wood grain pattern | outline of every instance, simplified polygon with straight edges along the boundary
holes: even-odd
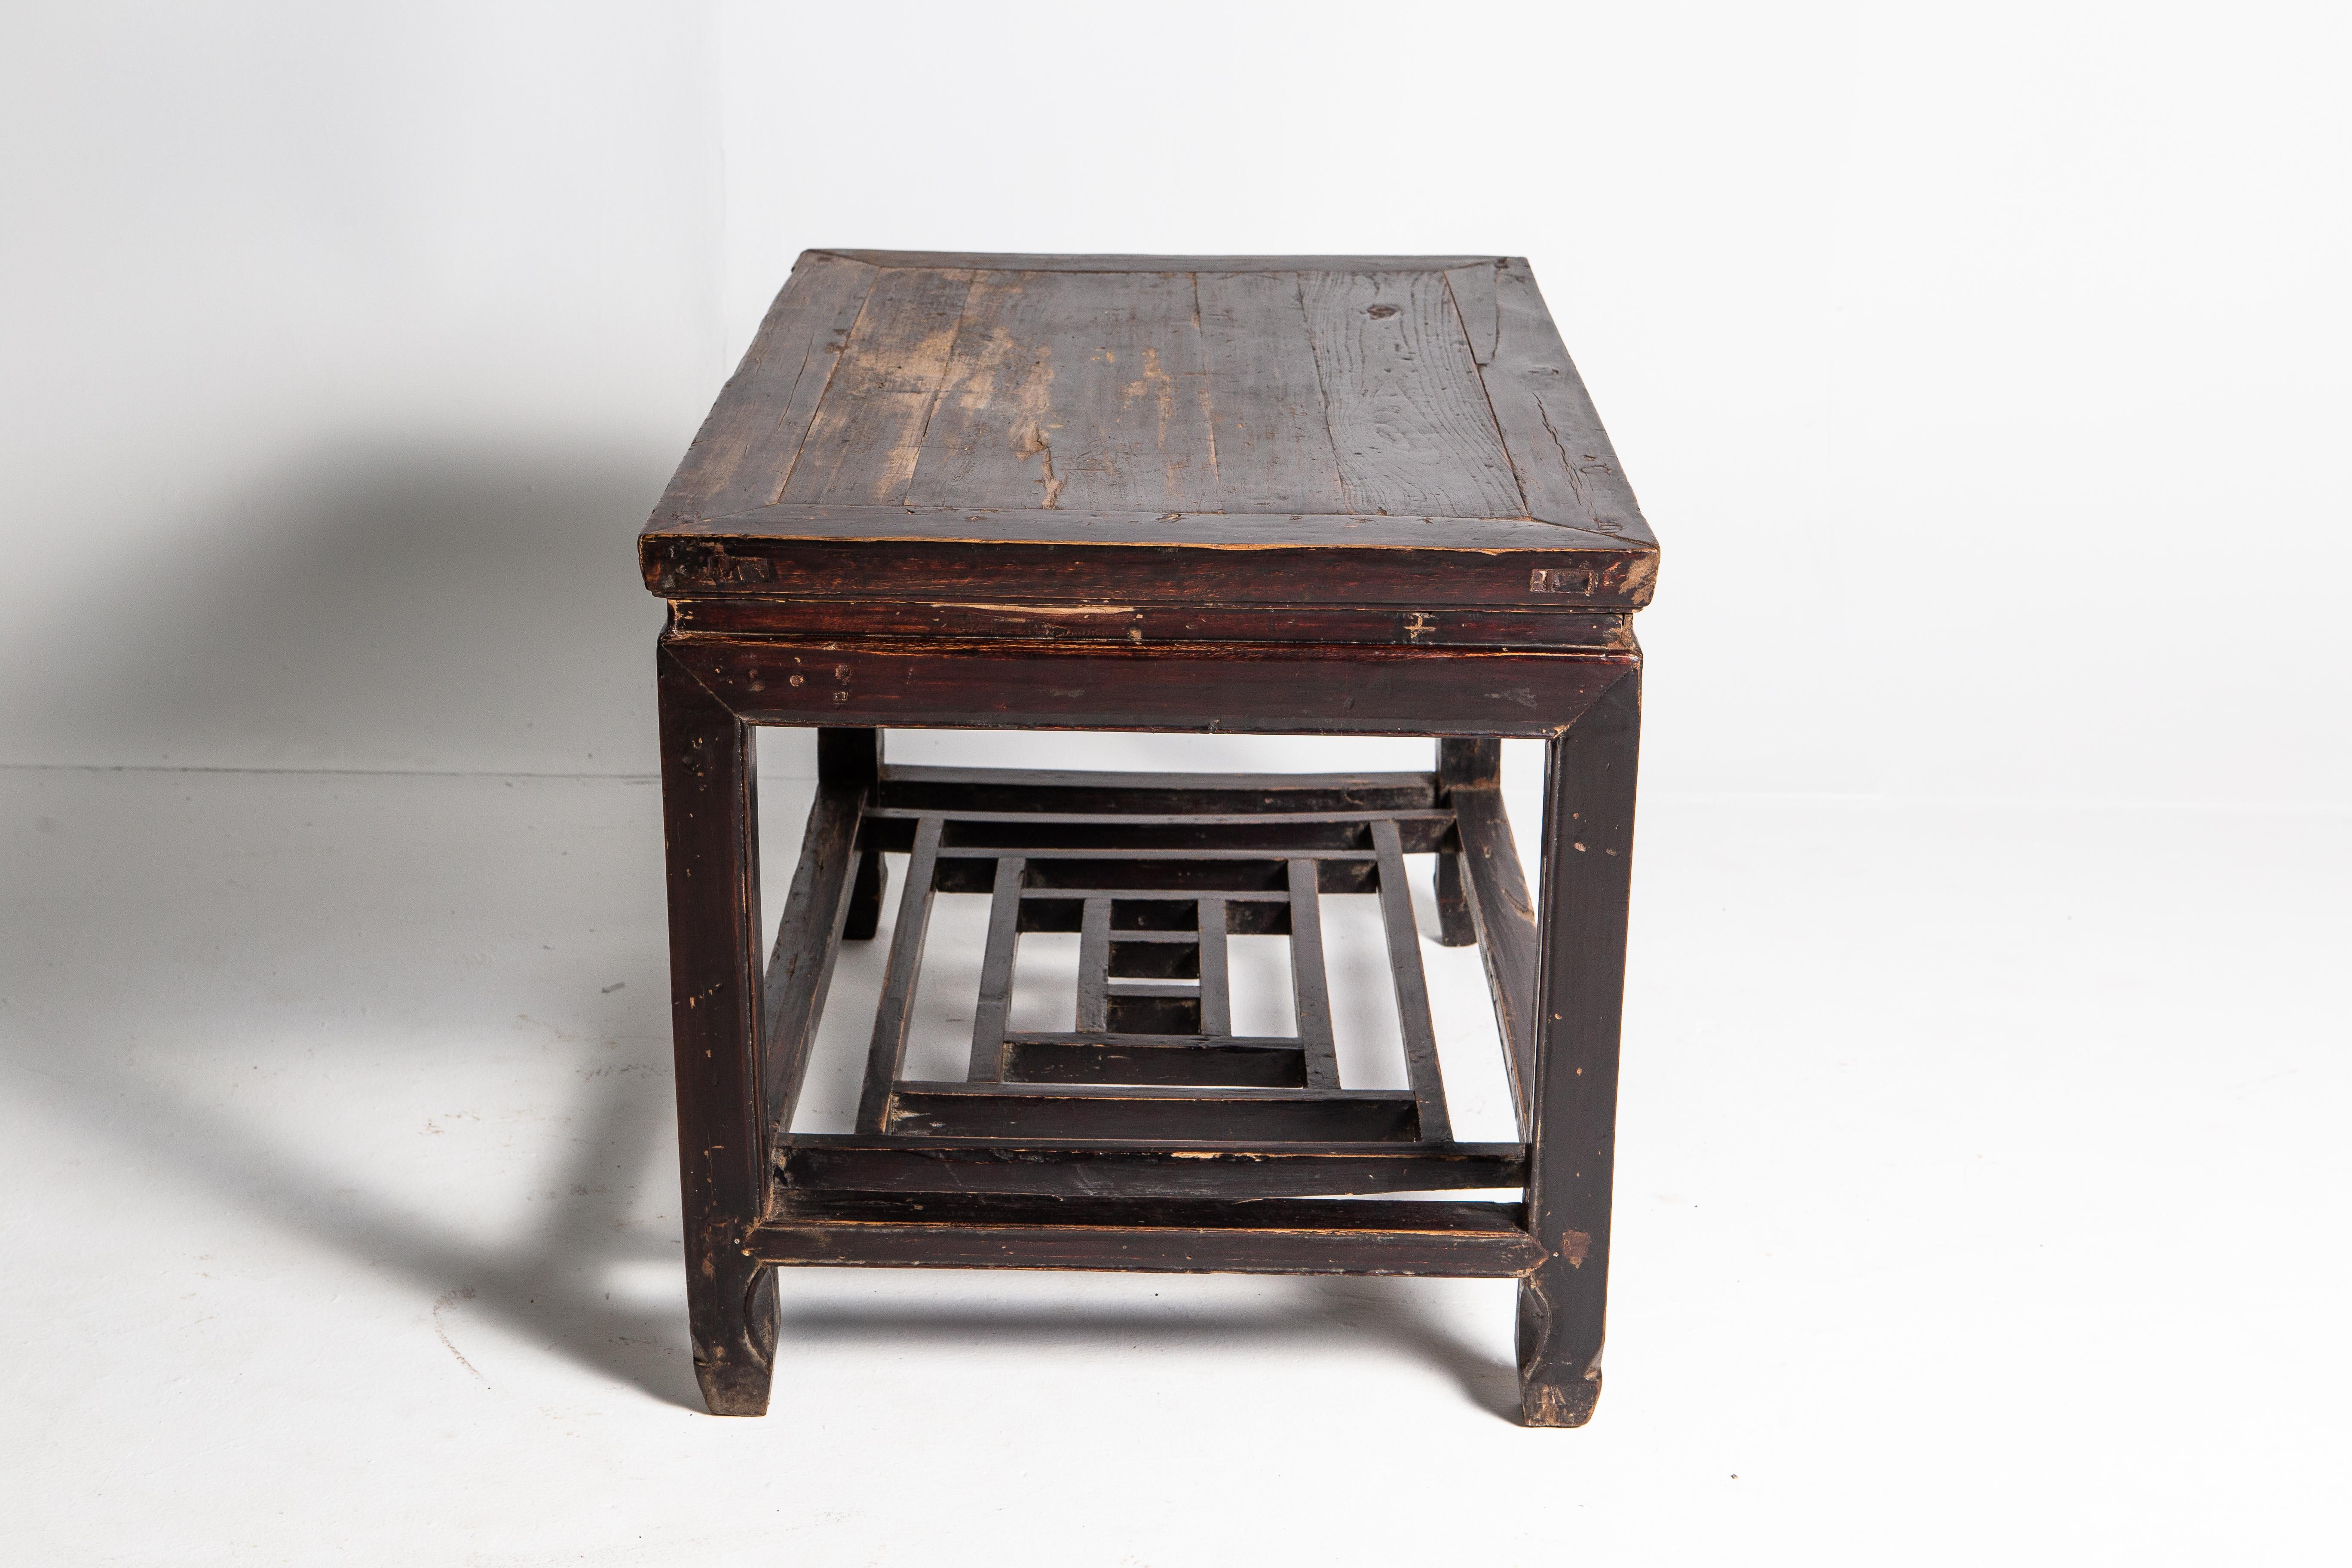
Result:
[[[1226,1037],[1232,1034],[1227,912],[1223,899],[1212,897],[1200,900],[1197,917],[1196,969],[1201,996],[1202,1027],[1203,1034]]]
[[[1181,645],[1155,649],[929,643],[818,645],[672,637],[669,653],[753,722],[804,725],[828,722],[911,727],[1170,730],[1233,732],[1549,736],[1561,729],[1627,667],[1622,658],[1564,653],[1425,652],[1393,649],[1255,649],[1244,645]]]
[[[936,398],[901,500],[907,506],[976,506],[984,497],[1011,507],[1056,509],[1077,465],[1066,442],[1058,456],[1054,447],[1061,422],[1053,406],[1058,380],[1066,400],[1077,367],[1069,363],[1071,344],[1054,341],[1050,324],[1037,315],[1068,304],[1051,291],[1033,292],[1023,288],[1023,273],[974,271]]]
[[[1192,274],[1203,379],[1200,396],[1211,413],[1208,431],[1216,480],[1216,510],[1233,513],[1320,514],[1345,511],[1350,505],[1329,423],[1324,416],[1324,392],[1296,273],[1202,270]]]
[[[1496,268],[1494,286],[1498,338],[1485,384],[1502,428],[1531,515],[1544,521],[1593,531],[1648,551],[1646,574],[1654,576],[1656,542],[1641,512],[1609,438],[1526,262],[1513,258]]]
[[[891,271],[881,272],[868,293],[806,436],[804,447],[776,493],[782,501],[899,504],[914,474],[927,427],[940,395],[974,275],[966,271]]]
[[[1486,256],[1379,257],[1319,255],[1188,256],[925,252],[860,249],[821,249],[803,253],[803,265],[816,258],[832,258],[879,268],[1014,270],[1053,273],[1126,272],[1287,272],[1328,270],[1439,272],[1453,268],[1496,264],[1506,258]]]
[[[1475,363],[1483,369],[1495,361],[1500,327],[1496,286],[1497,269],[1505,264],[1499,259],[1494,262],[1444,269],[1444,281]]]
[[[1517,1205],[1442,1201],[1273,1199],[1247,1202],[1027,1197],[1005,1194],[891,1194],[793,1196],[754,1230],[750,1246],[763,1262],[805,1265],[950,1268],[1102,1268],[1170,1272],[1345,1273],[1498,1278],[1520,1277],[1540,1261],[1541,1252],[1521,1226]]]
[[[1217,510],[1220,491],[1192,278],[1188,274],[1084,273],[1057,278],[1053,288],[1029,288],[1018,273],[974,273],[963,322],[905,504],[1038,506],[1046,510]]]
[[[1036,511],[927,512],[889,507],[780,508],[644,534],[640,563],[650,589],[666,596],[788,595],[974,605],[1386,606],[1425,614],[1450,608],[1568,612],[1640,608],[1654,588],[1654,556],[1601,534],[1522,520],[1460,520],[1443,517],[1298,516],[1278,521],[1209,515]]]
[[[817,407],[879,270],[868,264],[812,253],[803,256],[688,450],[654,514],[656,526],[758,508],[775,501],[796,460]]]
[[[868,1140],[850,1135],[803,1135],[779,1149],[778,1168],[786,1185],[819,1190],[892,1192],[996,1192],[1075,1196],[1187,1196],[1236,1199],[1517,1187],[1526,1181],[1525,1149],[1517,1143],[1382,1145],[1087,1141],[1060,1144],[988,1140],[961,1142]]]
[[[714,596],[856,599],[962,612],[1066,602],[1094,616],[1153,606],[1395,607],[1411,641],[1447,634],[1427,617],[1443,609],[1635,609],[1654,591],[1657,549],[1524,260],[1486,257],[1094,258],[814,251],[803,259],[645,532],[640,561],[653,591],[684,603]],[[1211,615],[1189,635],[1244,638],[1250,629]]]
[[[1108,897],[1092,897],[1082,900],[1082,919],[1076,989],[1076,1028],[1081,1031],[1106,1031],[1108,1027],[1108,976],[1111,905]]]
[[[1525,505],[1478,375],[1475,358],[1442,273],[1328,273],[1300,274],[1301,300],[1324,395],[1326,417],[1341,472],[1344,510],[1379,514],[1512,518],[1525,514]]]

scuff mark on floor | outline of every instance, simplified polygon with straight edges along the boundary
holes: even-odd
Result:
[[[468,1301],[476,1299],[477,1291],[472,1288],[457,1288],[446,1292],[436,1300],[432,1311],[433,1323],[437,1336],[455,1359],[470,1373],[487,1382],[483,1375],[457,1348],[450,1337],[442,1321],[444,1310],[461,1301]]]

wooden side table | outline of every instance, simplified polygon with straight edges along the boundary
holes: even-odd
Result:
[[[714,1413],[764,1413],[776,1341],[775,1268],[791,1264],[1517,1277],[1523,1413],[1532,1426],[1581,1425],[1599,1396],[1640,695],[1631,615],[1650,598],[1658,552],[1524,260],[1489,258],[1139,258],[815,251],[803,255],[640,539],[645,581],[672,609],[657,648],[687,1259],[697,1375]],[[1164,775],[899,767],[883,762],[884,726],[1435,736],[1433,773],[1366,775]],[[1452,1138],[1402,856],[1435,852],[1442,942],[1481,945],[1513,1084],[1519,1139],[1478,1144]],[[1386,925],[1411,1089],[1352,1089],[1339,1080],[1321,954],[1318,893],[1377,892]],[[795,1136],[792,1117],[840,942],[875,935],[889,852],[907,865],[855,1133]],[[901,1059],[935,892],[989,892],[992,908],[966,1079],[908,1081]],[[772,954],[762,965],[751,725],[817,726],[820,784]],[[1296,1034],[1236,1036],[1225,982],[1228,935],[1286,933],[1294,961]],[[1080,933],[1076,1013],[1066,1030],[1013,1031],[1006,1011],[1022,933]],[[1549,742],[1539,896],[1528,891],[1498,791],[1500,737]],[[1497,1187],[1524,1188],[1524,1205],[1360,1195]]]

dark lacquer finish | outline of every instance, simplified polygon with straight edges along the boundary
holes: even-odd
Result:
[[[1524,262],[1510,258],[1024,257],[827,251],[805,254],[640,539],[644,578],[672,607],[659,656],[681,1152],[695,1364],[713,1412],[765,1411],[776,1335],[774,1268],[790,1264],[1444,1275],[1519,1279],[1522,1409],[1530,1425],[1580,1425],[1598,1399],[1640,681],[1630,617],[1651,595],[1658,552]],[[885,726],[1440,736],[1433,772],[1358,775],[1210,775],[896,767],[883,761]],[[1408,882],[1407,856],[1436,857],[1438,942],[1481,948],[1514,1091],[1517,1142],[1454,1141]],[[1407,1087],[1369,1090],[1340,1080],[1318,900],[1334,891],[1375,895],[1386,931]],[[879,937],[891,856],[904,860],[855,1132],[795,1135],[793,1117],[841,942]],[[938,893],[987,894],[991,911],[964,1077],[908,1079],[904,1050]],[[817,794],[771,956],[761,959],[751,724],[817,728]],[[1295,987],[1290,1034],[1236,1033],[1227,977],[1230,936],[1286,937]],[[1080,973],[1066,1028],[1013,1029],[1008,1009],[1025,932],[1076,932]],[[1501,800],[1499,737],[1549,744],[1539,898],[1529,892]],[[1521,1188],[1521,1204],[1385,1195]]]

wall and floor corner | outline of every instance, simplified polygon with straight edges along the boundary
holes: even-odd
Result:
[[[641,647],[656,614],[628,579],[625,542],[797,250],[811,243],[992,248],[1510,250],[1530,255],[1673,557],[1654,615],[1652,782],[1670,792],[2287,805],[2352,798],[2345,751],[2319,716],[2352,706],[2329,596],[2347,566],[2340,500],[2315,455],[2341,410],[2347,219],[2332,195],[2346,113],[2321,76],[2326,12],[2048,9],[1854,16],[1835,6],[1752,18],[1727,6],[1638,20],[1576,7],[1497,11],[1498,35],[1423,37],[1405,52],[1515,158],[1475,158],[1460,115],[1412,135],[1358,125],[1334,105],[1349,76],[1400,69],[1402,11],[1202,6],[1182,28],[1076,5],[990,13],[726,3],[707,6],[24,7],[10,28],[5,544],[30,577],[0,629],[0,763],[642,773],[651,730]],[[1796,630],[1843,654],[1833,684],[1797,703],[1747,652]]]
[[[651,724],[642,647],[659,619],[628,574],[629,542],[719,373],[718,124],[709,106],[709,16],[690,6],[19,7],[7,24],[10,245],[6,543],[12,559],[47,562],[6,618],[0,757],[16,764],[646,773]]]
[[[2333,593],[2352,562],[2330,445],[2348,409],[2343,16],[2325,7],[1497,7],[1448,21],[1397,5],[27,5],[0,19],[2,548],[16,571],[0,636],[0,1226],[15,1269],[0,1308],[9,1556],[26,1561],[937,1561],[1227,1562],[1237,1530],[1276,1550],[1694,1562],[1801,1538],[1811,1561],[2316,1559],[2347,1367],[2329,1315],[2347,1278],[2322,1247],[2344,1180],[2340,885],[2352,862],[2352,665]],[[1033,250],[1508,250],[1530,257],[1667,551],[1650,658],[1609,1403],[1581,1435],[1510,1427],[1507,1299],[1482,1284],[808,1277],[791,1290],[777,1417],[732,1426],[697,1415],[677,1281],[649,650],[661,612],[630,574],[630,539],[796,250],[824,244]],[[1424,748],[1124,737],[1081,760],[1169,765],[1420,764]],[[1273,1487],[1205,1514],[1168,1484],[1241,1420]],[[789,859],[807,758],[788,739],[768,749],[775,856]],[[1543,1498],[1538,1510],[1394,1506],[1400,1455],[1446,1497]],[[1428,121],[1410,130],[1350,107],[1360,82],[1412,83]],[[1475,1023],[1477,980],[1426,948],[1440,1012]],[[904,736],[902,757],[1003,754],[975,738]]]

